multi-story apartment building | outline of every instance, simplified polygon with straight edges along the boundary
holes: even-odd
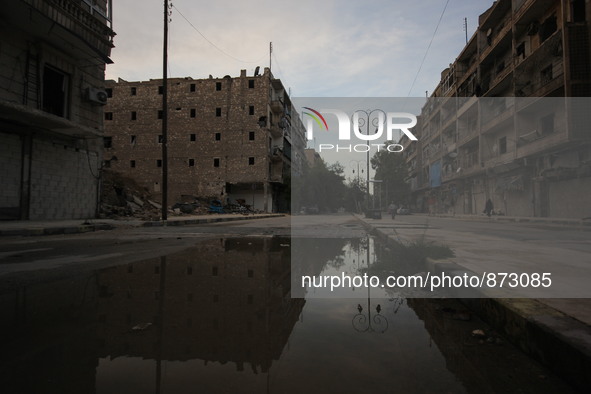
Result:
[[[0,172],[2,184],[0,191],[0,219],[58,219],[94,217],[96,213],[99,181],[102,161],[102,126],[103,106],[106,101],[104,86],[105,63],[112,62],[109,58],[114,34],[112,30],[110,0],[14,0],[0,8]]]
[[[244,69],[239,77],[210,78],[206,79],[178,78],[168,79],[168,144],[168,201],[172,204],[197,198],[214,198],[226,203],[241,199],[256,209],[266,211],[289,211],[289,175],[291,170],[298,172],[304,162],[305,135],[303,125],[294,110],[286,90],[279,79],[274,78],[270,70],[266,67],[263,73],[247,76]],[[130,177],[148,189],[157,198],[162,194],[162,80],[129,82],[121,80],[107,82],[108,102],[105,108],[105,157],[117,157],[109,163],[112,170]]]
[[[409,167],[414,204],[417,209],[436,213],[481,214],[488,198],[494,203],[495,213],[513,216],[527,216],[582,218],[591,217],[591,206],[587,197],[591,191],[591,134],[586,121],[591,91],[590,29],[591,7],[583,0],[497,0],[479,19],[479,26],[454,63],[443,71],[440,82],[422,110],[419,143],[409,144],[405,153]]]

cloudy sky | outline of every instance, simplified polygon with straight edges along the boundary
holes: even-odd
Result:
[[[422,97],[438,83],[441,70],[455,59],[465,44],[464,17],[468,18],[468,35],[474,34],[479,15],[492,5],[492,0],[302,0],[298,1],[266,0],[172,0],[173,6],[170,26],[169,55],[169,76],[201,78],[239,75],[242,68],[251,76],[256,66],[269,67],[269,42],[273,42],[272,71],[275,77],[281,78],[285,86],[291,88],[293,97]],[[115,41],[112,57],[115,63],[107,67],[107,78],[137,81],[162,77],[162,38],[163,0],[115,0],[113,5]],[[431,40],[432,44],[419,74],[419,69]],[[445,8],[438,31],[434,32]]]

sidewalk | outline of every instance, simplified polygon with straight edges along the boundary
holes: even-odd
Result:
[[[551,298],[479,298],[461,299],[465,304],[528,354],[537,359],[579,389],[591,393],[591,298],[561,299],[559,291]],[[532,244],[515,240],[496,238],[490,235],[464,233],[437,225],[437,216],[418,215],[398,216],[393,222],[388,215],[380,219],[370,219],[356,215],[366,228],[382,239],[405,243],[421,240],[447,245],[455,251],[455,257],[442,260],[428,260],[425,268],[428,272],[462,276],[465,272],[478,275],[484,272],[512,272],[518,270],[528,260],[535,269],[549,266],[547,262],[563,263],[575,257],[579,265],[590,262],[591,258],[583,249],[579,252],[570,250],[562,252],[558,249],[549,254],[550,247],[538,243],[537,250],[532,250]],[[543,218],[523,218],[474,216],[468,217],[441,215],[442,219],[456,219],[459,223],[477,220],[487,221],[524,222],[564,227],[573,230],[591,230],[589,221]],[[585,278],[591,280],[591,276],[582,274]],[[541,261],[540,254],[545,256],[545,261]],[[577,265],[573,264],[572,268],[576,270]]]
[[[205,224],[210,223],[269,218],[273,217],[284,216],[283,214],[251,214],[247,215],[237,214],[209,214],[205,215],[190,215],[169,217],[166,222],[160,221],[145,221],[138,219],[95,219],[32,221],[0,221],[0,236],[33,236],[67,234],[82,233],[105,230],[111,230],[117,228],[144,227],[176,226]]]

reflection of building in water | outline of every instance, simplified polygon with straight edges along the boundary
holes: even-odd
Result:
[[[2,348],[0,355],[0,379],[2,393],[94,393],[97,359],[95,315],[97,303],[96,276],[92,273],[42,283],[38,283],[40,274],[36,273],[25,280],[11,280],[4,277],[0,289],[0,310],[2,322],[0,326],[0,335],[3,339]]]
[[[273,361],[278,359],[304,304],[304,300],[290,298],[290,278],[289,241],[269,238],[206,240],[198,246],[179,254],[106,270],[100,273],[99,330],[101,357],[131,356],[170,361],[196,359],[219,362],[235,362],[237,370],[243,370],[243,363],[250,363],[254,371],[267,371]],[[143,330],[132,330],[132,328],[143,324]]]

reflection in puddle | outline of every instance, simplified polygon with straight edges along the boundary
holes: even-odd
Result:
[[[327,275],[342,272],[356,274],[384,252],[368,240],[298,240],[248,237],[209,240],[181,253],[102,270],[89,275],[20,289],[0,295],[0,306],[4,315],[3,338],[11,338],[3,352],[0,371],[5,393],[153,393],[362,392],[433,392],[498,391],[493,364],[479,364],[494,372],[483,374],[471,368],[471,357],[488,358],[489,349],[473,355],[462,351],[462,327],[452,329],[453,335],[446,335],[449,322],[430,306],[433,301],[411,302],[379,289],[347,289],[350,298],[329,299],[315,298],[311,292],[304,298],[292,298],[291,248],[302,248],[301,271]],[[538,392],[557,389],[549,379],[542,384],[527,383]],[[509,349],[500,347],[494,350],[505,358]],[[541,374],[532,366],[526,378]]]

